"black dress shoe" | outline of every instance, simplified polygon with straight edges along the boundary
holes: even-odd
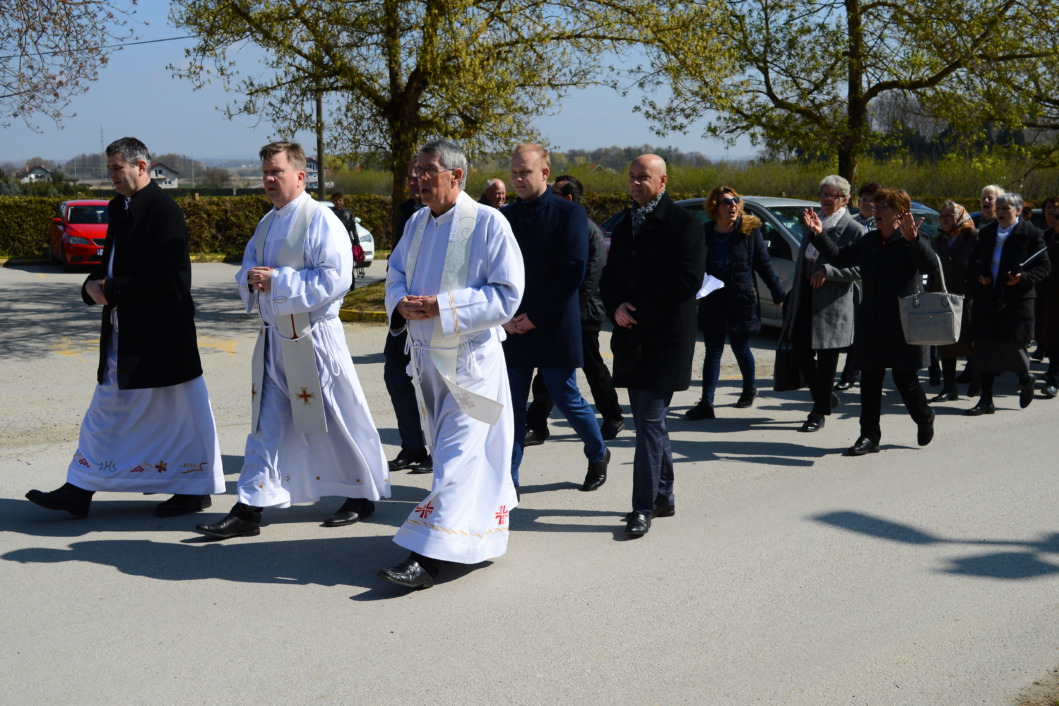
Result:
[[[922,422],[917,423],[917,442],[919,446],[926,446],[931,442],[934,436],[934,422],[937,414],[932,411],[929,419]]]
[[[230,514],[219,521],[212,523],[205,523],[196,525],[195,529],[202,534],[222,539],[255,536],[260,535],[260,522],[245,519],[234,514]]]
[[[69,483],[66,483],[55,491],[45,492],[34,489],[26,493],[25,497],[33,503],[50,510],[65,511],[80,519],[87,517],[94,491],[89,491]]]
[[[1020,408],[1027,408],[1033,400],[1034,394],[1035,376],[1031,373],[1026,381],[1026,382],[1021,385],[1019,398]]]
[[[362,498],[347,498],[339,510],[324,520],[322,524],[326,527],[338,527],[353,524],[367,518],[373,514],[375,510],[375,504],[370,500]]]
[[[984,403],[980,401],[975,406],[969,409],[964,412],[965,416],[980,416],[986,414],[995,414],[995,407],[992,402]]]
[[[617,420],[604,420],[600,428],[601,435],[604,441],[609,441],[615,439],[620,432],[626,427],[622,418]]]
[[[861,456],[879,452],[879,443],[869,437],[863,436],[857,440],[853,446],[849,448],[847,454],[850,456]]]
[[[655,504],[653,511],[653,518],[670,517],[675,516],[675,505]]]
[[[377,576],[396,584],[415,589],[424,589],[433,586],[436,576],[414,558],[410,557],[390,568],[380,570]]]
[[[749,408],[753,403],[756,398],[758,392],[757,388],[749,388],[743,390],[740,396],[734,406],[737,408]]]
[[[589,463],[588,470],[583,484],[579,490],[587,492],[596,490],[606,482],[607,476],[607,469],[611,456],[611,452],[607,448],[604,458],[598,461]]]
[[[427,474],[433,472],[433,463],[432,458],[428,453],[424,460],[410,467],[410,474]]]
[[[409,452],[402,449],[396,458],[388,462],[389,470],[392,472],[407,469],[430,460],[429,454],[424,450],[420,452]]]
[[[541,431],[531,428],[527,428],[524,441],[524,447],[534,446],[543,444],[551,433]]]
[[[959,393],[954,390],[949,391],[944,391],[929,401],[931,404],[938,403],[956,401],[960,399]]]
[[[624,532],[625,536],[629,538],[637,538],[641,537],[647,533],[651,525],[651,520],[650,516],[643,513],[636,512],[632,512],[625,516],[626,524]]]
[[[800,432],[807,432],[809,433],[818,431],[823,428],[824,428],[826,419],[823,415],[814,415],[810,414],[808,418],[799,429]]]
[[[834,386],[836,390],[843,391],[848,390],[852,388],[854,384],[852,381],[842,380]]]
[[[155,514],[159,517],[173,517],[197,512],[211,507],[212,503],[210,495],[196,495],[174,494],[171,498],[155,506]]]
[[[686,411],[684,416],[690,420],[694,420],[715,419],[715,412],[712,404],[702,399],[697,405]]]
[[[833,410],[842,404],[842,400],[836,393],[832,392],[830,400],[830,409]]]

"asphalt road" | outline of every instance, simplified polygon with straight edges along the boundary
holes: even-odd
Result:
[[[341,500],[268,512],[261,537],[207,543],[191,530],[196,522],[221,518],[234,499],[220,496],[204,514],[159,520],[150,512],[159,499],[127,494],[100,494],[83,522],[43,510],[22,499],[28,489],[60,486],[94,382],[99,311],[79,302],[80,276],[45,267],[0,267],[0,567],[0,704],[409,703],[467,704],[599,702],[820,705],[1006,704],[1059,665],[1059,528],[1055,420],[1059,402],[1039,399],[1019,412],[1012,378],[1000,380],[997,415],[964,418],[967,401],[938,405],[937,436],[928,448],[915,447],[915,428],[892,392],[886,393],[883,453],[856,459],[840,455],[857,435],[857,396],[850,393],[822,431],[809,436],[795,432],[808,410],[807,393],[770,393],[772,337],[755,340],[763,394],[751,409],[731,408],[741,387],[727,366],[715,422],[687,422],[681,414],[698,400],[697,389],[677,394],[669,422],[677,464],[677,515],[658,520],[642,540],[624,541],[621,518],[629,506],[633,435],[627,431],[616,440],[609,482],[596,493],[579,493],[586,464],[566,422],[553,422],[551,441],[528,450],[523,467],[523,502],[512,514],[510,552],[491,564],[450,572],[428,591],[408,593],[374,576],[404,555],[390,537],[431,480],[401,472],[392,477],[393,497],[366,523],[330,530],[318,524]],[[230,490],[238,474],[249,417],[249,365],[256,320],[241,313],[230,264],[204,264],[193,267],[202,353]],[[347,323],[347,339],[390,458],[398,451],[395,422],[382,382],[382,327]]]

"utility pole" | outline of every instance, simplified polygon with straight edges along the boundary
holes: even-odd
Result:
[[[324,140],[322,88],[318,81],[316,93],[316,128],[317,150],[318,174],[318,200],[324,201],[326,195],[325,184],[324,151]]]

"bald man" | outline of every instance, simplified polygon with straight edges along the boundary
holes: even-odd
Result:
[[[607,314],[614,324],[611,345],[614,356],[614,386],[627,388],[636,431],[633,477],[632,511],[626,517],[625,535],[631,539],[647,534],[653,518],[675,515],[673,456],[665,421],[673,393],[690,388],[696,332],[696,293],[702,285],[705,268],[705,243],[703,226],[687,211],[673,203],[665,191],[668,179],[664,160],[655,154],[644,154],[632,162],[629,172],[629,189],[633,203],[613,233],[608,262],[603,271],[600,289]]]

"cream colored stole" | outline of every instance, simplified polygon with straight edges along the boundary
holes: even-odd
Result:
[[[280,340],[280,352],[283,360],[294,427],[296,433],[325,433],[327,428],[320,379],[317,368],[309,312],[278,317],[275,327]],[[290,231],[280,247],[276,265],[298,270],[305,269],[304,246],[310,223],[319,206],[313,199],[305,199],[294,218]],[[268,325],[263,320],[255,346],[252,367],[253,382],[251,431],[255,432],[258,427],[265,366],[265,341]],[[263,263],[266,237],[276,211],[272,209],[260,222],[253,237],[258,264]],[[257,310],[261,316],[260,303]]]
[[[478,204],[462,191],[454,207],[455,211],[445,256],[438,296],[439,301],[448,296],[451,312],[442,311],[442,316],[451,315],[454,321],[454,337],[446,339],[439,318],[435,318],[430,346],[414,345],[408,337],[410,347],[428,350],[432,362],[463,412],[475,419],[491,424],[496,424],[503,409],[503,404],[461,386],[457,381],[460,340],[459,313],[453,304],[454,290],[466,288],[467,284],[472,236],[476,223]],[[424,232],[430,215],[426,212],[418,221],[408,253],[406,268],[406,282],[411,285],[422,244]],[[427,410],[422,393],[417,355],[411,355],[413,370],[412,379],[415,387],[421,414],[427,422],[424,427],[428,445],[433,448],[432,430],[433,426],[432,410]]]

